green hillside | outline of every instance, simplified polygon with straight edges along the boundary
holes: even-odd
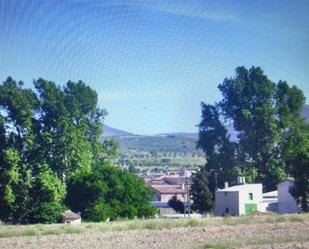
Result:
[[[176,133],[174,134],[169,134],[149,136],[139,136],[135,135],[131,136],[117,136],[107,138],[112,139],[118,142],[120,147],[120,154],[118,163],[122,166],[128,168],[133,171],[147,171],[151,170],[155,171],[168,170],[179,170],[185,168],[192,169],[206,163],[201,150],[196,149],[197,134]]]
[[[165,152],[186,153],[197,153],[196,148],[197,135],[196,137],[181,135],[159,135],[155,136],[127,136],[123,137],[123,136],[112,138],[119,143],[121,147],[121,151],[125,153],[126,152],[134,150],[135,151],[151,151],[161,153]]]

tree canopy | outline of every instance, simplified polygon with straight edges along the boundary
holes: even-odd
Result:
[[[70,179],[68,183],[68,189],[67,204],[71,207],[73,211],[80,211],[84,219],[92,221],[104,221],[108,219],[113,220],[119,217],[129,218],[142,217],[150,217],[154,215],[156,210],[149,205],[149,200],[153,197],[153,193],[150,189],[145,188],[143,180],[134,175],[131,174],[126,170],[106,164],[95,168],[91,173],[86,171],[80,172]]]
[[[212,105],[202,103],[202,115],[199,127],[199,138],[198,145],[205,153],[207,162],[204,168],[208,176],[208,186],[212,192],[217,187],[223,187],[225,180],[235,184],[236,175],[245,176],[248,182],[261,182],[267,191],[275,189],[277,183],[289,176],[294,176],[296,184],[294,195],[298,201],[303,202],[308,194],[308,165],[308,125],[301,116],[301,110],[306,101],[302,91],[295,86],[290,86],[286,81],[273,82],[266,76],[261,68],[255,66],[249,69],[240,66],[236,70],[236,77],[226,78],[218,87],[222,94],[222,100]],[[236,141],[232,141],[226,127],[231,126],[237,135]],[[309,204],[302,203],[303,208]]]
[[[71,193],[66,191],[68,182],[71,182],[82,174],[96,175],[98,170],[105,164],[111,164],[118,151],[117,144],[111,141],[102,143],[101,139],[104,116],[108,113],[103,109],[98,108],[98,99],[97,92],[81,81],[75,82],[69,81],[61,87],[53,82],[42,79],[34,80],[34,89],[24,88],[23,82],[17,82],[9,76],[0,86],[0,219],[5,222],[18,223],[47,223],[56,222],[59,218],[59,213],[65,209],[64,199]],[[107,205],[111,207],[113,203],[104,203],[113,200],[113,193],[107,188],[113,188],[113,183],[122,181],[121,177],[108,167],[104,168],[112,174],[104,173],[107,191],[111,197],[103,202],[93,204],[97,205],[94,209],[102,211]],[[145,198],[150,198],[147,194],[143,195],[147,189],[142,187],[136,178],[130,178],[125,172],[126,192],[122,193],[122,198],[133,198],[136,190]],[[142,212],[116,210],[114,215],[131,217],[136,213],[138,215]],[[136,195],[132,201],[139,201]],[[145,199],[141,208],[145,208]],[[92,184],[101,184],[99,181]]]

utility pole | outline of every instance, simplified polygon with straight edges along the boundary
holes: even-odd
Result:
[[[188,212],[188,218],[190,218],[190,195],[189,182],[189,178],[187,173],[185,171],[186,177],[186,191],[187,199],[186,210],[184,210]]]

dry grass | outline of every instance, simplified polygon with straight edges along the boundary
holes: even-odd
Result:
[[[199,249],[234,249],[249,246],[255,246],[270,245],[279,244],[294,243],[298,243],[305,242],[309,241],[309,234],[308,236],[304,236],[282,237],[278,237],[260,238],[245,240],[240,241],[242,242],[224,242],[210,243],[204,246],[196,248]]]
[[[110,222],[92,223],[83,223],[79,226],[73,225],[57,224],[45,225],[41,224],[35,225],[0,225],[0,238],[24,236],[35,236],[55,234],[80,233],[91,231],[98,231],[102,232],[117,231],[140,230],[144,229],[149,230],[171,229],[178,227],[200,227],[226,224],[225,225],[256,224],[270,223],[291,222],[304,222],[305,220],[309,220],[309,214],[302,214],[300,215],[289,215],[279,216],[280,215],[265,216],[229,217],[212,217],[200,219],[158,219],[140,220],[142,219]]]
[[[82,226],[73,226],[60,224],[46,225],[41,224],[37,225],[1,225],[0,228],[0,238],[12,237],[25,236],[37,236],[44,235],[59,234],[80,233],[85,231],[84,227]]]

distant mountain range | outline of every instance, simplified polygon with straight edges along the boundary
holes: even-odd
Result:
[[[109,137],[126,136],[134,136],[134,134],[129,132],[118,129],[113,128],[106,125],[104,125],[103,132],[103,137]]]
[[[122,137],[138,136],[138,135],[125,131],[118,129],[113,128],[106,125],[104,125],[103,138],[110,137]],[[198,133],[175,132],[174,132],[170,132],[172,133],[163,133],[155,135],[150,136],[153,137],[159,136],[164,137],[169,137],[173,136],[180,137],[187,137],[195,139],[199,138],[198,137]],[[303,117],[304,117],[307,123],[309,123],[309,105],[305,104],[303,108],[302,113]],[[226,127],[230,135],[232,140],[238,139],[237,138],[237,134],[231,125],[230,125]],[[140,136],[143,137],[145,136]]]

